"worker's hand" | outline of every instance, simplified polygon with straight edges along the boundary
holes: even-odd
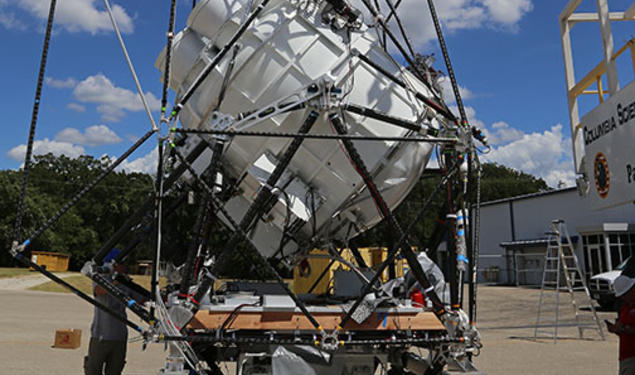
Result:
[[[623,333],[624,326],[621,322],[617,321],[614,323],[608,322],[610,321],[605,321],[607,326],[607,330],[612,333],[619,335],[621,333]]]

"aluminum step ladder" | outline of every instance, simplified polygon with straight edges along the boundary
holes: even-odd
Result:
[[[592,299],[584,277],[580,268],[579,263],[566,226],[563,219],[552,221],[553,232],[548,232],[548,239],[547,250],[545,255],[543,275],[536,324],[534,334],[535,339],[553,338],[555,344],[557,343],[558,335],[558,328],[562,326],[574,326],[578,328],[579,338],[584,338],[584,330],[596,330],[602,340],[605,340],[603,329],[596,312],[595,301]],[[569,295],[575,318],[575,323],[563,323],[560,319],[560,291],[565,288]],[[591,314],[583,314],[580,309],[579,302],[587,304]],[[582,319],[591,315],[592,321]],[[553,321],[547,318],[551,313],[554,318]]]

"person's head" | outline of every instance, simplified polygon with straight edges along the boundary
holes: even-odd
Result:
[[[117,263],[115,260],[120,253],[119,249],[114,248],[104,257],[103,264],[107,265],[112,262],[113,267],[113,271],[120,273],[124,273],[126,272],[126,268],[125,264]]]
[[[635,304],[635,279],[628,277],[624,275],[619,275],[615,280],[613,285],[616,295],[616,297],[620,298],[625,302],[629,304]]]

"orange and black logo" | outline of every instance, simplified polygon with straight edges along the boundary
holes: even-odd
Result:
[[[594,165],[594,176],[595,180],[596,190],[599,196],[604,200],[608,195],[610,187],[610,174],[608,162],[604,154],[600,152],[598,152],[595,158]]]

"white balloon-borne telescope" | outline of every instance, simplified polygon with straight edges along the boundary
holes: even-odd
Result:
[[[235,115],[265,107],[285,97],[291,100],[306,94],[302,90],[313,82],[327,81],[341,90],[340,98],[332,104],[352,103],[414,122],[430,124],[435,115],[413,97],[415,90],[429,97],[438,96],[394,60],[378,43],[375,31],[360,25],[359,29],[348,33],[323,22],[324,3],[272,0],[258,18],[238,41],[233,69],[228,73],[229,57],[222,61],[204,81],[179,113],[182,127],[193,129],[212,128],[218,113]],[[338,142],[306,138],[277,186],[285,189],[286,195],[280,194],[274,207],[249,235],[260,251],[267,258],[276,254],[286,223],[290,222],[294,238],[299,242],[319,238],[327,240],[350,238],[378,223],[381,217],[364,183]],[[249,5],[240,1],[206,1],[201,2],[188,18],[187,28],[175,37],[170,86],[181,96],[237,30],[249,10]],[[430,157],[433,147],[431,143],[388,141],[354,141],[355,145],[386,202],[393,209],[403,200],[418,180]],[[224,146],[223,165],[227,177],[240,181],[237,193],[224,207],[235,218],[243,217],[291,138],[234,137]],[[372,118],[347,113],[342,115],[349,134],[382,137],[405,137],[422,135]],[[242,124],[239,128],[231,123],[226,129],[296,133],[310,109],[304,109]],[[352,51],[366,56],[384,69],[408,84],[408,89],[399,86],[354,56]],[[327,115],[322,114],[310,132],[324,134],[335,133]],[[293,254],[300,245],[291,239],[284,247],[283,254]],[[156,66],[163,71],[165,64],[165,49],[157,59]],[[225,80],[224,99],[219,107],[217,101]],[[287,205],[292,213],[289,219]]]

